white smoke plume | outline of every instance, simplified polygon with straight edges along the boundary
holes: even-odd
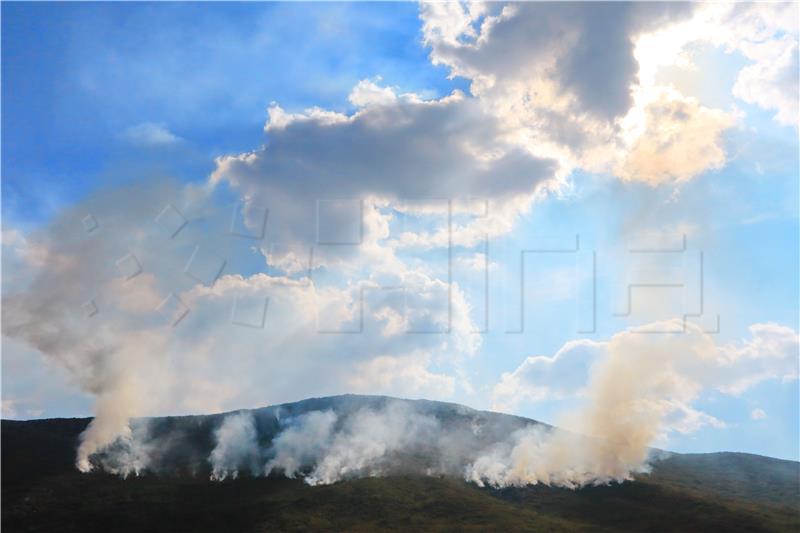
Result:
[[[415,450],[438,448],[437,442],[444,435],[439,422],[434,416],[418,412],[406,403],[394,401],[380,409],[363,408],[337,423],[339,419],[333,411],[313,411],[298,417],[275,438],[267,455],[272,457],[265,466],[265,475],[280,471],[289,478],[302,475],[306,483],[313,485],[329,484],[348,478],[381,475],[408,461],[407,457],[397,457]]]
[[[244,413],[227,416],[217,433],[217,445],[209,459],[213,467],[212,479],[218,480],[236,476],[240,468],[245,468],[253,475],[282,474],[291,478],[300,477],[309,485],[326,485],[353,478],[381,476],[399,472],[461,476],[467,481],[498,487],[543,484],[570,488],[627,480],[634,473],[647,470],[649,440],[623,439],[615,432],[634,431],[632,418],[613,426],[603,435],[589,437],[536,424],[522,424],[506,427],[489,427],[476,411],[465,412],[467,424],[444,424],[448,414],[439,415],[416,408],[411,402],[391,401],[379,408],[364,408],[339,416],[331,410],[313,411],[282,421],[283,427],[263,453],[259,451],[252,415]],[[263,469],[254,466],[261,456],[268,457]],[[599,409],[611,406],[606,399]]]
[[[300,416],[274,438],[271,448],[273,458],[266,463],[265,474],[269,475],[274,471],[281,471],[286,477],[294,478],[301,473],[303,468],[316,463],[330,445],[337,417],[333,411],[313,411]]]
[[[392,402],[383,410],[378,411],[368,410],[359,410],[333,438],[330,445],[305,481],[311,485],[328,484],[351,477],[378,476],[390,467],[393,453],[405,452],[432,444],[440,434],[441,428],[437,419],[431,416],[414,412],[406,403]]]
[[[606,484],[632,479],[632,474],[649,471],[647,460],[650,452],[647,446],[637,452],[631,461],[622,449],[627,443],[605,441],[601,438],[591,438],[561,430],[548,431],[535,426],[515,431],[509,438],[490,447],[465,469],[465,479],[481,486],[489,485],[495,487],[521,486],[541,484],[575,489],[588,485]]]
[[[176,384],[197,388],[184,371],[178,376],[173,365],[181,363],[175,356],[186,352],[175,348],[181,341],[169,303],[177,296],[197,283],[181,270],[198,242],[224,256],[230,247],[229,239],[207,232],[195,221],[229,220],[229,213],[213,211],[204,192],[188,186],[178,188],[166,178],[138,180],[137,185],[100,191],[75,206],[60,213],[49,225],[26,237],[16,251],[8,254],[4,239],[3,268],[4,272],[2,333],[5,338],[19,339],[68,371],[73,385],[95,398],[93,419],[81,436],[76,459],[77,469],[86,472],[95,467],[94,455],[112,447],[118,452],[132,431],[131,419],[162,410]],[[168,209],[182,211],[180,233],[175,236],[175,223],[167,228],[158,216]],[[117,473],[118,465],[107,468]]]
[[[124,479],[131,475],[138,476],[142,474],[150,467],[152,453],[159,442],[150,435],[148,419],[136,419],[127,424],[122,432],[110,446],[105,447],[104,453],[97,455],[95,459],[103,470],[118,475]]]
[[[212,468],[211,479],[220,481],[229,477],[234,479],[238,477],[240,470],[247,470],[253,474],[258,473],[261,453],[259,448],[254,420],[252,412],[240,412],[225,417],[220,427],[215,431],[216,445],[209,457]]]
[[[153,322],[149,314],[126,312],[131,305],[145,306],[152,312],[159,300],[151,276],[136,269],[148,256],[141,251],[141,235],[159,207],[172,193],[170,185],[154,183],[136,190],[125,188],[99,194],[74,209],[65,211],[46,228],[30,238],[24,250],[23,264],[16,272],[24,272],[10,292],[4,285],[2,331],[4,336],[22,340],[43,354],[55,360],[69,371],[75,383],[84,391],[96,397],[95,417],[81,437],[76,464],[81,471],[91,470],[90,455],[129,433],[129,419],[142,411],[146,403],[146,383],[155,384],[164,371],[159,372],[157,354],[163,353],[163,336],[159,330],[151,327]],[[117,260],[129,258],[129,282],[121,284]],[[87,314],[98,314],[95,320],[88,320]],[[132,250],[136,250],[137,259],[132,259]]]

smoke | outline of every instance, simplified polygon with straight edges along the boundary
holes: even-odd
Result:
[[[587,437],[561,430],[546,431],[536,427],[515,431],[509,438],[490,447],[465,469],[465,479],[481,486],[505,487],[541,484],[575,489],[588,485],[608,484],[632,479],[632,474],[649,471],[648,458],[651,450],[646,446],[629,458],[622,449],[627,444],[596,438]]]
[[[377,476],[383,474],[396,465],[392,461],[396,454],[419,450],[434,443],[441,430],[438,420],[431,416],[415,412],[406,403],[392,402],[384,410],[376,411],[366,409],[359,411],[347,421],[343,428],[333,436],[331,443],[312,471],[306,478],[306,482],[312,485],[329,484],[351,477]]]
[[[491,447],[467,468],[467,480],[499,487],[540,483],[570,487],[629,480],[635,473],[646,471],[653,452],[651,446],[670,431],[688,433],[704,425],[722,427],[724,423],[691,407],[702,390],[741,390],[744,375],[748,385],[768,377],[791,377],[796,375],[797,334],[789,328],[768,324],[752,326],[753,340],[737,345],[717,346],[709,335],[694,326],[682,324],[678,319],[631,329],[617,334],[608,342],[598,346],[603,348],[591,368],[581,407],[565,414],[559,425],[575,431],[554,431],[544,433],[535,428],[516,431],[510,438]],[[561,354],[548,361],[555,365],[568,359]],[[677,333],[652,333],[672,331]]]
[[[211,480],[223,480],[229,477],[236,479],[240,470],[245,469],[254,474],[258,473],[261,453],[258,445],[257,434],[252,413],[248,412],[242,412],[226,416],[222,424],[215,432],[216,444],[209,457],[209,461],[212,466]]]
[[[211,479],[237,478],[239,470],[243,468],[255,475],[279,473],[290,478],[301,477],[310,485],[330,484],[345,479],[380,475],[401,470],[427,471],[421,464],[415,464],[411,455],[429,451],[429,457],[436,457],[446,451],[437,443],[446,441],[439,421],[433,416],[419,412],[405,402],[395,401],[377,409],[362,408],[341,418],[331,410],[309,412],[280,421],[282,428],[265,450],[259,449],[252,413],[242,413],[227,416],[216,433],[216,445],[209,458],[212,469]],[[256,465],[261,457],[268,457],[262,469]]]
[[[621,332],[584,354],[595,362],[587,367],[587,384],[580,387],[583,404],[563,416],[558,429],[517,417],[471,410],[462,406],[432,402],[344,396],[218,416],[184,418],[144,424],[137,420],[95,460],[102,468],[123,476],[148,470],[156,472],[168,470],[195,446],[195,455],[184,463],[188,471],[199,472],[198,461],[210,469],[211,480],[237,478],[242,472],[254,476],[283,475],[313,485],[325,485],[353,478],[402,474],[455,476],[482,486],[503,487],[541,484],[576,489],[584,486],[622,482],[648,470],[659,452],[651,447],[670,431],[689,432],[704,424],[721,425],[720,421],[691,407],[701,391],[710,389],[738,391],[759,379],[796,376],[798,336],[792,329],[768,323],[751,326],[752,340],[718,346],[709,335],[692,326],[678,334],[679,322],[670,321]],[[572,362],[563,353],[548,364]],[[213,437],[207,448],[202,447],[205,434]],[[742,381],[741,367],[747,369],[747,381]],[[677,331],[656,334],[652,331]]]
[[[255,475],[281,474],[290,478],[300,477],[309,485],[327,485],[347,479],[405,473],[462,477],[467,481],[496,487],[521,486],[540,483],[574,489],[589,484],[602,484],[629,479],[633,473],[647,470],[647,458],[650,452],[645,439],[618,439],[618,433],[632,430],[624,423],[606,426],[608,431],[601,435],[589,437],[532,423],[507,424],[505,415],[490,415],[469,410],[453,414],[455,408],[437,412],[423,409],[406,401],[390,401],[380,407],[363,407],[351,412],[336,413],[332,410],[317,410],[280,420],[280,428],[268,447],[260,448],[252,414],[244,412],[226,416],[216,433],[216,446],[209,456],[213,480],[236,478],[241,469]],[[607,401],[592,411],[601,410],[610,405]],[[263,468],[258,467],[259,460],[265,460]]]
[[[313,411],[300,416],[295,420],[289,419],[289,424],[273,441],[271,449],[272,458],[266,463],[265,474],[269,475],[274,471],[281,471],[286,477],[295,478],[303,468],[316,463],[330,445],[337,417],[336,413],[329,411]]]
[[[92,454],[130,438],[129,420],[152,409],[171,378],[165,359],[172,334],[170,322],[157,309],[171,291],[177,291],[185,284],[175,272],[175,265],[185,261],[188,245],[171,241],[154,219],[169,201],[178,205],[193,193],[189,187],[177,191],[168,180],[145,180],[134,186],[100,192],[74,207],[64,211],[50,224],[24,240],[18,254],[3,254],[5,278],[10,270],[15,277],[11,287],[3,286],[2,336],[22,340],[66,369],[77,387],[95,397],[93,420],[81,436],[75,465],[83,472],[93,469]],[[181,235],[191,240],[192,228],[186,228]]]
[[[538,426],[491,424],[473,412],[454,415],[414,408],[403,401],[346,413],[322,409],[279,420],[272,416],[273,429],[261,428],[251,413],[230,414],[213,433],[214,446],[198,445],[186,469],[195,472],[209,466],[212,479],[280,473],[289,477],[301,477],[309,484],[327,484],[354,477],[384,475],[396,471],[459,476],[477,483],[501,487],[540,483],[569,487],[626,480],[647,469],[653,443],[669,429],[688,432],[702,424],[722,424],[717,420],[690,407],[701,391],[710,388],[735,394],[764,379],[797,377],[797,333],[774,323],[751,326],[752,341],[721,346],[694,327],[682,333],[653,335],[634,330],[619,333],[603,345],[603,355],[592,367],[581,408],[564,416],[559,425],[572,431],[554,431]],[[38,273],[3,296],[2,335],[22,340],[66,367],[79,387],[96,397],[95,417],[81,436],[76,463],[82,472],[97,466],[124,477],[147,471],[175,470],[169,463],[189,450],[185,440],[153,434],[153,428],[131,419],[144,413],[169,390],[202,390],[195,378],[205,372],[219,379],[214,366],[203,366],[202,349],[217,342],[232,353],[251,354],[252,350],[231,350],[225,339],[211,334],[192,344],[180,345],[181,335],[157,308],[167,295],[191,289],[217,297],[210,287],[199,289],[176,265],[184,265],[197,240],[190,224],[177,240],[159,230],[154,220],[165,203],[165,188],[155,186],[146,193],[123,190],[94,200],[62,216],[28,249],[27,261],[38,266]],[[132,253],[148,268],[131,276],[120,269],[119,261]],[[380,353],[398,340],[382,332],[377,347],[365,344],[361,349]],[[86,233],[82,221],[88,211],[102,223],[101,228]],[[683,323],[650,324],[643,329],[681,332]],[[87,317],[83,306],[90,299],[100,307],[99,314]],[[232,396],[249,385],[240,379],[231,382]],[[311,344],[308,353],[324,349],[320,344]],[[203,317],[200,308],[191,316]]]
[[[124,479],[131,475],[139,476],[147,470],[151,463],[151,456],[159,442],[150,435],[149,421],[145,419],[138,419],[126,424],[120,435],[116,436],[112,444],[105,447],[104,452],[96,455],[94,459],[103,470],[120,476]],[[86,445],[86,432],[81,445]],[[89,469],[92,465],[86,465],[85,470]]]

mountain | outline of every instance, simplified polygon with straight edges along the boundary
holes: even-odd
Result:
[[[209,455],[215,447],[215,434],[231,413],[210,415],[140,419],[134,426],[146,429],[151,448],[144,475],[123,478],[98,470],[83,475],[74,468],[76,441],[90,419],[58,419],[27,421],[2,421],[2,527],[4,531],[165,531],[437,531],[796,531],[800,529],[800,463],[741,453],[688,454],[660,454],[650,473],[637,475],[635,480],[574,490],[540,485],[499,489],[481,487],[450,474],[449,456],[434,458],[424,447],[410,449],[380,467],[381,477],[345,477],[343,481],[317,486],[281,476],[255,477],[243,471],[236,480],[210,481]],[[390,405],[405,405],[416,415],[435,419],[458,442],[460,451],[477,448],[523,427],[550,427],[526,418],[473,410],[463,406],[439,402],[400,400],[384,397],[347,395],[307,400],[249,411],[260,446],[268,446],[290,421],[312,412],[334,412],[340,422],[365,409],[378,410]],[[436,475],[423,475],[435,463]]]

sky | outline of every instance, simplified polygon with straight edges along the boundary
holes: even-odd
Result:
[[[798,4],[624,4],[206,3],[200,4],[8,3],[2,4],[2,414],[5,419],[95,415],[100,422],[87,442],[99,449],[121,433],[132,416],[220,412],[346,392],[453,401],[586,431],[581,413],[619,393],[619,416],[652,421],[652,446],[682,452],[741,451],[800,460],[798,361]]]

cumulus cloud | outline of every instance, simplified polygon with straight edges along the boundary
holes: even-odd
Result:
[[[494,388],[493,396],[495,409],[503,411],[512,409],[518,403],[526,399],[530,400],[559,399],[579,395],[586,385],[593,365],[602,359],[606,352],[607,344],[588,340],[567,342],[553,357],[541,356],[529,357],[511,373],[504,373],[500,381]]]
[[[369,80],[361,80],[353,89],[347,99],[354,105],[358,107],[365,107],[373,105],[389,105],[395,103],[398,97],[394,90],[389,87],[382,87],[378,85],[380,78],[375,81]],[[407,95],[406,97],[416,98],[416,95]]]
[[[219,158],[210,184],[227,183],[245,197],[249,204],[269,208],[271,231],[288,241],[313,244],[318,236],[316,224],[321,202],[325,208],[329,199],[350,199],[350,216],[357,216],[359,201],[368,202],[363,209],[364,235],[355,237],[336,226],[336,218],[326,219],[326,232],[339,242],[362,241],[362,249],[385,237],[387,211],[380,209],[389,201],[399,205],[405,199],[419,200],[484,198],[492,202],[491,217],[497,217],[497,221],[484,221],[481,237],[495,227],[494,233],[510,230],[508,220],[527,209],[543,187],[552,187],[561,175],[556,161],[535,156],[503,138],[498,120],[484,112],[475,100],[457,92],[439,99],[427,100],[408,95],[394,95],[392,89],[361,81],[350,97],[362,107],[350,115],[311,109],[301,113],[288,113],[276,106],[271,107],[267,124],[268,142],[264,147],[251,152]]]
[[[459,5],[431,3],[421,7],[425,41],[431,48],[431,61],[450,67],[453,74],[472,79],[471,91],[489,113],[500,118],[508,136],[533,153],[555,157],[569,167],[581,167],[592,170],[609,170],[625,151],[624,135],[631,136],[623,127],[626,116],[642,112],[633,92],[639,84],[640,59],[635,56],[635,41],[639,36],[655,29],[687,18],[692,13],[689,5],[659,4],[600,4],[580,5],[527,3],[485,6],[481,9]]]
[[[747,102],[778,111],[775,118],[781,123],[797,123],[797,6],[790,4],[667,4],[661,3],[572,5],[536,3],[496,4],[423,3],[421,7],[424,41],[430,46],[432,63],[448,66],[453,74],[471,80],[471,92],[490,116],[498,117],[508,137],[536,155],[555,158],[567,167],[614,173],[624,179],[659,184],[685,181],[726,162],[721,133],[735,124],[736,114],[699,105],[692,95],[681,95],[669,82],[656,79],[662,66],[692,67],[690,45],[706,43],[740,53],[752,62],[740,71],[732,93]]]
[[[667,85],[656,85],[657,69],[686,59],[684,47],[702,37],[718,45],[734,43],[732,35],[749,35],[726,9],[700,8],[686,4],[544,4],[422,3],[420,9],[424,42],[431,49],[430,60],[471,81],[470,96],[456,92],[436,100],[380,85],[380,77],[360,81],[349,94],[356,111],[348,114],[315,107],[290,113],[273,102],[268,111],[266,144],[252,151],[220,157],[209,184],[228,183],[246,199],[246,210],[269,209],[271,231],[290,244],[310,245],[319,239],[320,200],[346,198],[362,205],[361,254],[370,251],[371,261],[393,259],[387,246],[443,246],[450,242],[474,247],[480,238],[507,233],[537,197],[561,188],[573,169],[612,172],[627,181],[641,181],[655,185],[684,182],[726,163],[723,133],[735,123],[737,114],[709,107]],[[492,203],[488,215],[463,226],[450,237],[441,231],[415,237],[387,235],[395,204],[402,198],[454,197],[484,197]],[[325,217],[325,232],[353,243],[354,232],[347,229],[346,217]],[[330,260],[334,250],[318,246],[315,257],[321,264]],[[282,254],[271,252],[279,262]]]
[[[616,165],[615,174],[625,181],[639,181],[654,185],[686,181],[708,170],[721,168],[727,162],[722,141],[723,132],[735,124],[735,117],[728,113],[699,105],[696,99],[685,97],[670,89],[662,89],[649,96],[649,100],[641,111],[641,131],[626,149],[622,160]],[[635,120],[632,115],[628,120],[629,125]]]
[[[455,392],[456,378],[450,374],[431,372],[430,367],[430,354],[426,352],[417,352],[406,356],[379,356],[360,364],[358,369],[348,382],[353,392],[379,392],[397,395],[401,390],[403,394],[421,397],[430,397],[437,394],[451,395]]]
[[[553,84],[569,98],[569,104],[577,114],[585,112],[604,118],[624,115],[631,104],[631,86],[636,83],[637,67],[632,40],[636,35],[689,15],[691,7],[681,5],[623,4],[570,5],[537,3],[489,4],[478,7],[467,4],[444,5],[437,3],[423,3],[421,9],[425,42],[432,47],[431,58],[434,63],[450,66],[454,74],[471,78],[476,85],[472,90],[481,96],[492,89],[502,90],[502,86],[523,83],[532,88],[542,84]]]

